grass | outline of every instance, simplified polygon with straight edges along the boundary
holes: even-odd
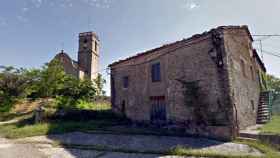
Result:
[[[78,109],[91,110],[110,110],[111,108],[111,104],[109,102],[103,101],[93,102],[79,101],[77,107]]]
[[[256,156],[247,155],[235,154],[224,154],[218,153],[214,151],[209,150],[205,150],[191,149],[180,147],[178,147],[174,149],[170,152],[170,155],[187,156],[199,157],[216,158],[260,158]]]
[[[261,133],[275,134],[280,135],[280,115],[277,115],[273,116],[271,121],[263,126],[260,130],[261,130]]]
[[[30,124],[15,123],[3,125],[0,126],[0,135],[7,138],[14,139],[27,137],[43,135],[56,134],[60,134],[69,132],[80,131],[89,131],[107,127],[112,126],[112,123],[107,121],[90,121],[86,122],[70,121],[54,121],[56,122],[51,122],[32,125]]]

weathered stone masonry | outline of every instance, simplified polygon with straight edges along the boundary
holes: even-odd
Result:
[[[55,56],[55,59],[58,59],[62,64],[66,73],[80,79],[88,78],[88,79],[92,80],[96,78],[98,74],[99,56],[99,52],[100,42],[98,36],[93,32],[85,32],[79,34],[79,44],[78,57],[78,61],[72,60],[67,53],[66,54],[63,50]]]
[[[251,55],[252,47],[252,39],[247,26],[227,26],[225,27],[219,27],[208,32],[198,35],[142,53],[130,58],[116,62],[110,65],[111,71],[112,100],[113,110],[117,113],[125,115],[133,121],[166,126],[173,126],[184,128],[187,133],[226,139],[230,139],[236,136],[239,128],[243,128],[256,123],[256,112],[260,90],[257,78],[257,71],[264,71],[256,61],[255,55]],[[153,82],[155,75],[159,80]],[[153,70],[157,66],[159,67],[157,71]]]

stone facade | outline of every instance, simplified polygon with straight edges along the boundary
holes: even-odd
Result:
[[[78,57],[78,61],[75,61],[70,58],[63,50],[55,56],[55,59],[58,59],[62,64],[66,73],[76,77],[80,79],[87,78],[91,79],[92,80],[96,78],[98,74],[99,56],[99,50],[100,44],[99,39],[95,33],[93,32],[86,32],[84,33],[80,33],[79,36],[79,46]]]
[[[252,48],[252,38],[247,26],[222,26],[199,35],[160,47],[114,63],[109,66],[111,69],[111,93],[113,110],[119,114],[125,115],[133,121],[166,126],[174,126],[182,128],[189,134],[196,134],[211,137],[226,139],[230,139],[236,136],[239,130],[256,123],[256,115],[260,89],[260,85],[257,76],[257,71],[264,71],[257,60]],[[159,75],[159,80],[153,82],[153,78]],[[157,71],[153,71],[156,65],[159,67]]]

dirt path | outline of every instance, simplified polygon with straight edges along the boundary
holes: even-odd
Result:
[[[15,119],[15,120],[6,121],[2,122],[0,122],[0,125],[10,124],[18,122],[19,121]]]
[[[0,158],[47,158],[47,156],[36,148],[35,149],[33,144],[17,144],[14,142],[10,140],[4,138],[0,138]]]

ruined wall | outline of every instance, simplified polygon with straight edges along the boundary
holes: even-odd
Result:
[[[243,129],[249,126],[256,124],[256,118],[257,110],[259,99],[260,90],[257,71],[258,71],[259,67],[257,66],[255,58],[253,57],[252,42],[248,34],[244,28],[228,30],[224,30],[225,48],[227,53],[228,63],[227,63],[229,71],[231,92],[231,96],[234,104],[236,108],[235,109],[237,117],[237,121],[240,129]]]
[[[184,40],[173,45],[157,50],[153,53],[126,61],[111,67],[113,88],[112,90],[113,106],[114,111],[121,113],[122,104],[125,100],[125,114],[131,119],[135,121],[139,121],[150,122],[151,96],[165,96],[166,102],[167,119],[169,124],[177,124],[183,126],[188,133],[227,138],[232,137],[232,109],[228,94],[228,82],[227,69],[223,64],[219,66],[217,60],[218,49],[213,45],[212,34],[210,33],[188,40]],[[161,68],[161,82],[151,82],[151,65],[156,62],[160,62]],[[221,56],[218,55],[223,63],[228,62],[222,46],[219,50]],[[123,88],[122,76],[129,76],[129,84],[128,88]]]

